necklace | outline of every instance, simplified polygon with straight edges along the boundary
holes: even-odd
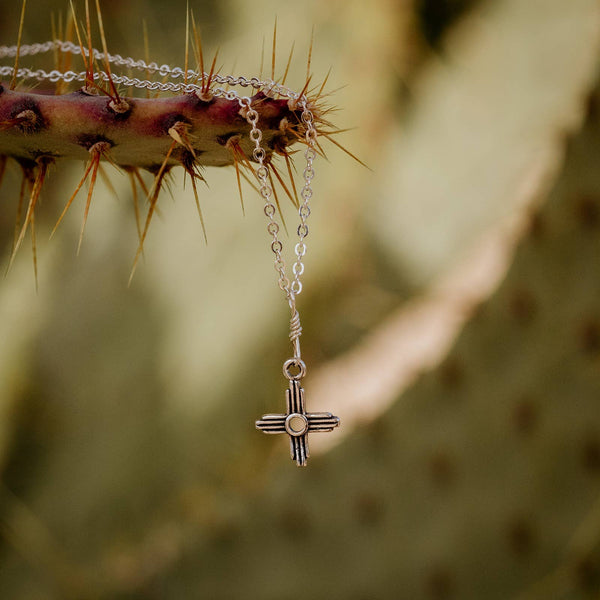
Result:
[[[306,466],[309,455],[308,433],[331,431],[340,424],[339,418],[327,412],[310,413],[306,411],[302,381],[308,371],[301,356],[300,339],[302,332],[300,317],[297,307],[297,298],[302,291],[303,259],[307,250],[306,240],[309,230],[307,222],[311,212],[310,203],[313,195],[312,182],[315,175],[313,164],[316,157],[317,135],[313,112],[305,92],[298,93],[274,81],[212,73],[208,74],[124,57],[76,45],[68,41],[55,40],[37,44],[14,46],[0,46],[0,58],[21,57],[56,51],[89,57],[107,66],[107,70],[94,71],[92,79],[97,83],[107,83],[151,91],[205,95],[211,83],[210,95],[239,103],[240,112],[250,127],[249,137],[252,145],[252,156],[257,167],[252,166],[258,185],[258,191],[264,202],[263,211],[268,221],[267,231],[271,238],[270,247],[273,254],[278,286],[284,294],[291,312],[289,336],[294,355],[283,363],[283,375],[289,381],[286,393],[286,412],[282,414],[266,414],[256,422],[256,428],[268,434],[286,433],[289,437],[291,458],[300,466]],[[259,126],[259,114],[253,106],[251,97],[240,94],[229,86],[254,89],[268,97],[285,97],[290,106],[300,111],[305,143],[303,181],[298,209],[299,223],[296,230],[297,240],[291,278],[287,275],[280,232],[267,165],[267,153],[262,144],[263,134]],[[90,82],[90,72],[33,69],[15,66],[0,66],[0,77],[11,77],[15,79],[57,82]],[[111,73],[108,64],[157,75],[163,78],[162,82]]]
[[[329,413],[307,413],[305,407],[304,393],[301,382],[306,373],[306,367],[301,358],[300,337],[302,330],[299,313],[296,306],[296,299],[302,290],[301,276],[304,272],[303,258],[307,249],[305,240],[309,232],[307,222],[310,212],[309,202],[313,194],[311,184],[315,174],[313,164],[316,154],[315,148],[317,135],[313,115],[305,97],[299,100],[302,107],[302,120],[306,128],[305,138],[307,145],[305,152],[306,166],[303,172],[304,185],[301,191],[302,202],[298,211],[300,222],[297,228],[298,241],[295,247],[296,260],[292,268],[293,278],[291,282],[286,274],[285,264],[282,254],[283,246],[279,238],[279,226],[275,220],[276,209],[271,199],[272,191],[268,179],[268,173],[264,164],[265,152],[260,143],[262,135],[257,125],[259,114],[250,107],[250,98],[244,98],[242,104],[247,107],[246,117],[251,127],[250,137],[255,143],[253,157],[260,164],[255,173],[260,185],[259,192],[264,201],[264,212],[268,220],[267,231],[272,236],[271,249],[275,257],[274,266],[278,274],[278,287],[283,291],[291,309],[290,328],[290,338],[293,348],[293,357],[284,362],[283,374],[289,381],[289,386],[286,392],[286,403],[287,409],[285,414],[267,414],[255,423],[257,428],[268,434],[288,433],[290,440],[290,455],[298,466],[306,466],[309,453],[307,436],[310,432],[331,431],[340,424],[339,418]]]

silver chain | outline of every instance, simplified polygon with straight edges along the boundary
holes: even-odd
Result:
[[[207,80],[210,76],[206,73],[200,73],[191,69],[186,70],[165,64],[159,65],[155,62],[147,63],[143,60],[136,60],[130,57],[125,58],[118,54],[113,55],[108,53],[108,62],[116,66],[142,71],[173,79],[196,80]],[[248,78],[242,76],[236,77],[229,75],[212,74],[211,80],[222,85],[249,87],[296,101],[301,100],[300,95],[292,90],[271,80],[262,80],[256,77]],[[56,40],[35,44],[16,46],[0,46],[0,59],[21,56],[32,56],[56,50],[76,55],[82,55],[82,49],[77,45],[69,41]],[[178,93],[190,93],[202,90],[202,86],[194,83],[159,82],[112,74],[112,80],[117,84],[140,89]],[[18,68],[16,77],[22,79],[46,80],[53,82],[64,81],[68,83],[75,81],[82,82],[86,80],[86,72],[62,71],[57,70],[47,71],[39,69]],[[105,71],[94,72],[94,81],[109,82],[110,76]],[[8,77],[14,75],[14,67],[4,66],[0,68],[0,76]],[[105,54],[93,48],[92,53],[95,59],[101,62],[105,60]],[[225,90],[218,88],[210,90],[216,95],[225,95]],[[83,48],[83,55],[89,56],[89,49]],[[217,89],[223,93],[218,94]]]
[[[269,170],[266,162],[267,154],[262,145],[262,132],[258,126],[259,114],[252,106],[251,97],[241,96],[234,90],[215,86],[210,90],[213,95],[238,101],[251,128],[250,138],[254,144],[253,158],[259,165],[255,172],[259,185],[259,192],[264,201],[263,211],[268,220],[267,230],[272,239],[270,246],[275,258],[274,267],[278,275],[278,285],[285,295],[291,309],[290,336],[295,356],[284,364],[284,373],[289,376],[288,370],[291,365],[299,367],[301,376],[305,374],[305,366],[302,361],[299,338],[302,332],[296,299],[303,289],[301,278],[304,273],[304,258],[307,248],[305,240],[309,232],[307,221],[311,212],[309,204],[313,194],[312,181],[315,175],[313,164],[316,157],[317,132],[307,98],[271,80],[261,80],[256,77],[248,78],[239,76],[212,74],[212,81],[222,85],[248,87],[263,91],[266,95],[278,95],[288,99],[292,105],[302,109],[301,118],[305,128],[305,140],[307,147],[304,153],[306,165],[303,171],[304,184],[300,194],[302,201],[298,209],[300,223],[296,230],[298,241],[295,246],[295,261],[292,267],[291,282],[286,272],[286,265],[283,255],[283,245],[279,237],[280,227],[276,219],[276,207],[272,200],[273,190],[269,183]],[[108,73],[101,70],[94,72],[94,80],[104,82],[112,81],[119,85],[154,91],[178,93],[192,93],[204,91],[202,86],[195,83],[161,82]],[[209,74],[154,63],[107,53],[107,61],[116,66],[139,70],[174,79],[204,81],[209,78]],[[78,45],[67,41],[55,40],[35,44],[16,46],[0,46],[0,59],[21,56],[31,56],[56,50],[81,56],[82,50]],[[56,82],[85,82],[88,75],[85,71],[34,70],[21,66],[16,72],[16,77],[20,79]],[[1,66],[0,77],[6,77],[15,75],[14,66]],[[93,57],[100,62],[105,60],[105,54],[92,48]],[[83,48],[83,54],[89,57],[89,49]]]
[[[265,163],[267,156],[261,144],[262,132],[258,126],[259,114],[252,107],[250,98],[243,97],[238,99],[245,112],[246,118],[251,127],[250,136],[255,145],[252,156],[259,165],[255,172],[259,185],[259,192],[264,201],[263,211],[268,220],[267,230],[272,239],[270,247],[274,255],[274,267],[278,275],[278,284],[288,300],[291,311],[290,328],[290,337],[294,350],[294,360],[301,361],[301,355],[299,339],[302,332],[299,315],[296,305],[296,298],[302,291],[301,277],[304,272],[304,258],[307,249],[305,240],[309,232],[307,221],[311,213],[309,203],[313,195],[312,182],[315,174],[313,164],[316,154],[315,150],[317,133],[314,123],[314,117],[305,98],[298,104],[302,109],[302,120],[306,128],[305,138],[307,145],[305,152],[306,166],[303,172],[304,185],[301,191],[302,202],[298,210],[300,222],[297,229],[298,242],[295,246],[296,259],[292,269],[293,277],[291,282],[286,273],[286,265],[282,255],[283,245],[279,237],[280,227],[276,220],[276,207],[272,199],[273,191],[270,185],[268,168]]]

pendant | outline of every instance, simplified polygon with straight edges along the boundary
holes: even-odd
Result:
[[[307,433],[318,432],[329,432],[339,425],[341,419],[327,412],[307,413],[305,409],[304,391],[300,383],[306,372],[305,364],[299,359],[293,358],[285,362],[283,369],[284,374],[289,381],[289,387],[286,391],[286,398],[287,410],[286,414],[265,414],[260,420],[256,421],[256,428],[268,434],[288,433],[290,440],[290,451],[292,460],[296,461],[297,466],[306,466],[309,455]]]

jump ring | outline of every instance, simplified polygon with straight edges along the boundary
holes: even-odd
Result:
[[[300,381],[306,374],[306,365],[301,359],[297,358],[291,358],[286,361],[283,366],[283,373],[286,378],[292,381]],[[291,369],[297,370],[297,373],[293,373]]]

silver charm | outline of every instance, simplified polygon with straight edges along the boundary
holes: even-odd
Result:
[[[289,388],[286,392],[286,398],[287,410],[286,414],[265,414],[260,420],[256,421],[256,428],[268,434],[287,433],[290,437],[290,451],[292,460],[296,461],[297,466],[306,466],[309,453],[307,434],[314,432],[329,432],[339,425],[340,419],[328,412],[310,413],[305,412],[304,391],[300,383],[307,370],[302,360],[294,358],[286,361],[283,368],[284,374],[289,380]],[[292,373],[292,369],[296,369],[297,373]]]

